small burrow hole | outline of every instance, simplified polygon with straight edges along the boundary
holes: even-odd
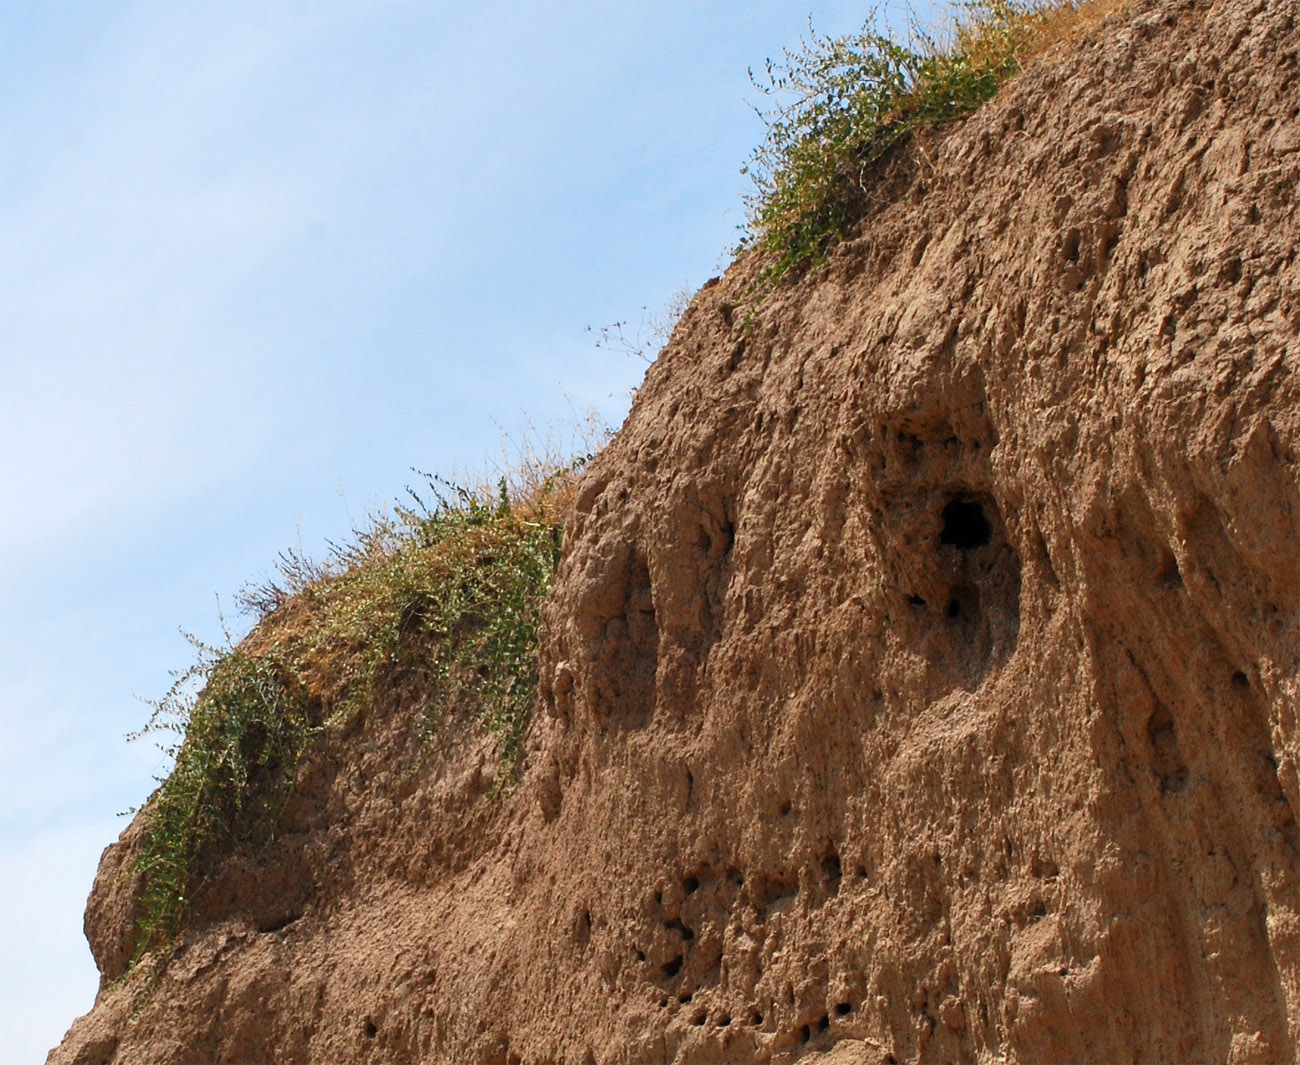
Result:
[[[833,849],[821,859],[821,867],[823,879],[832,894],[838,894],[842,877],[842,864],[838,853]]]
[[[682,993],[678,998],[679,1004],[687,1004],[691,1002],[693,998],[692,993]]]
[[[695,1015],[692,1023],[696,1026],[702,1026],[706,1023],[707,1015],[705,1012],[701,1011]]]
[[[823,1015],[817,1023],[817,1030],[820,1032],[825,1032],[829,1029],[830,1023],[829,1015]]]
[[[1158,559],[1156,567],[1156,583],[1161,587],[1172,590],[1178,590],[1185,586],[1181,571],[1175,555],[1167,546],[1162,546],[1158,551]]]
[[[751,1026],[756,1027],[761,1027],[763,1023],[764,1019],[761,1012],[756,1011],[752,1013],[750,1020]]]
[[[799,1029],[799,1041],[806,1044],[811,1038],[811,1029],[809,1025],[805,1024]]]
[[[1249,679],[1245,673],[1241,671],[1233,672],[1232,679],[1233,686],[1241,689],[1245,689],[1249,688]]]
[[[910,606],[923,607],[927,605],[925,599],[918,595],[908,595],[907,602]]]
[[[790,815],[792,811],[792,803],[789,799],[782,801],[778,808],[778,812],[780,816],[785,817]]]
[[[1080,257],[1081,234],[1078,229],[1072,229],[1066,234],[1063,244],[1062,250],[1065,260],[1071,262],[1078,262]]]
[[[852,1005],[847,1002],[841,1002],[835,1006],[834,1011],[838,1017],[843,1017],[848,1015],[852,1010]]]
[[[678,932],[684,941],[689,941],[693,939],[695,934],[693,930],[687,926],[679,919],[673,919],[664,923],[666,928]]]
[[[697,876],[689,876],[683,880],[683,890],[686,895],[692,894],[699,889],[700,882]]]
[[[366,1039],[375,1039],[377,1035],[377,1027],[371,1020],[367,1020],[364,1028]]]
[[[724,1014],[717,1019],[717,1027],[728,1027],[731,1023],[731,1016]]]
[[[990,541],[992,533],[991,527],[982,507],[978,502],[960,499],[954,499],[945,506],[941,514],[943,524],[940,536],[941,544],[953,546],[963,550],[969,550],[987,545]]]
[[[683,964],[683,957],[680,954],[662,965],[661,971],[664,978],[670,979],[678,975],[682,968]]]

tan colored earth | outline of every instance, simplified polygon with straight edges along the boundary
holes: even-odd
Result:
[[[106,852],[85,923],[104,981],[94,1008],[50,1055],[52,1065],[296,1062],[570,1063],[1295,1061],[1300,1048],[1300,480],[1300,218],[1300,10],[1294,0],[1160,0],[1138,4],[1036,64],[967,122],[897,157],[864,221],[823,267],[771,294],[747,324],[752,255],[698,293],[615,440],[583,477],[547,617],[542,692],[517,788],[495,798],[496,750],[472,729],[444,729],[424,755],[398,705],[328,739],[303,770],[271,851],[227,863],[176,950],[119,983],[134,943],[131,861],[139,824]]]

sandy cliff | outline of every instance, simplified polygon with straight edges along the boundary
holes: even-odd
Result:
[[[469,729],[444,729],[424,753],[397,705],[325,740],[303,768],[272,850],[230,862],[204,896],[178,951],[117,984],[133,948],[131,858],[138,825],[105,854],[86,929],[106,979],[97,1003],[50,1056],[51,1063],[312,1062],[755,1062],[1295,1060],[1300,1036],[1300,479],[1300,218],[1300,9],[1290,0],[1147,3],[1030,69],[964,125],[896,160],[876,206],[825,267],[777,290],[745,321],[756,263],[745,258],[700,292],[641,390],[625,427],[584,476],[546,618],[541,695],[518,787],[495,799],[493,745]]]

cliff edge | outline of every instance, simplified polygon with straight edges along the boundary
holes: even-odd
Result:
[[[87,933],[105,978],[96,1004],[49,1057],[52,1065],[209,1062],[538,1062],[1285,1061],[1300,1053],[1300,481],[1300,218],[1300,7],[1288,0],[1160,0],[1139,4],[1034,65],[961,126],[897,154],[866,217],[821,267],[777,287],[751,315],[758,258],[749,254],[699,293],[639,393],[625,427],[580,479],[545,620],[540,689],[516,787],[500,794],[494,739],[467,726],[416,741],[400,700],[323,739],[299,769],[274,843],[223,865],[174,951],[148,956],[122,981],[134,948],[136,823],[106,853],[87,913]]]

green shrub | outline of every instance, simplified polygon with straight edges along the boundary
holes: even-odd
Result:
[[[303,686],[275,653],[253,656],[237,647],[219,651],[190,638],[198,653],[198,662],[179,677],[165,698],[154,704],[154,714],[142,733],[164,730],[178,734],[177,742],[163,749],[175,758],[174,768],[145,806],[148,828],[133,870],[142,876],[141,918],[138,931],[141,951],[159,932],[169,936],[176,931],[188,904],[193,872],[215,847],[245,844],[267,834],[282,801],[297,758],[313,728]],[[201,696],[192,694],[195,682],[205,682]]]
[[[744,169],[756,187],[748,201],[749,217],[741,247],[756,246],[772,255],[762,279],[768,287],[820,260],[862,212],[888,153],[915,133],[966,116],[994,95],[1002,84],[1020,71],[1023,59],[1039,37],[1041,27],[1060,5],[1031,0],[973,0],[951,34],[951,43],[943,47],[914,28],[907,42],[879,30],[874,16],[859,33],[838,37],[811,36],[796,50],[786,50],[783,61],[768,60],[763,79],[751,74],[751,81],[774,105],[758,112],[768,128],[765,138]]]
[[[236,647],[212,648],[192,639],[199,656],[159,702],[141,734],[170,733],[174,767],[141,810],[146,830],[133,870],[143,878],[137,954],[176,935],[213,864],[233,847],[256,850],[270,842],[301,756],[322,732],[340,727],[375,706],[401,709],[420,733],[435,729],[453,694],[470,692],[476,724],[498,737],[507,780],[513,779],[535,691],[540,608],[560,558],[562,508],[575,465],[551,473],[516,497],[502,479],[494,493],[470,491],[430,477],[431,507],[416,494],[318,566],[293,553],[280,556],[279,579],[243,592],[242,603],[261,617],[252,633]]]

